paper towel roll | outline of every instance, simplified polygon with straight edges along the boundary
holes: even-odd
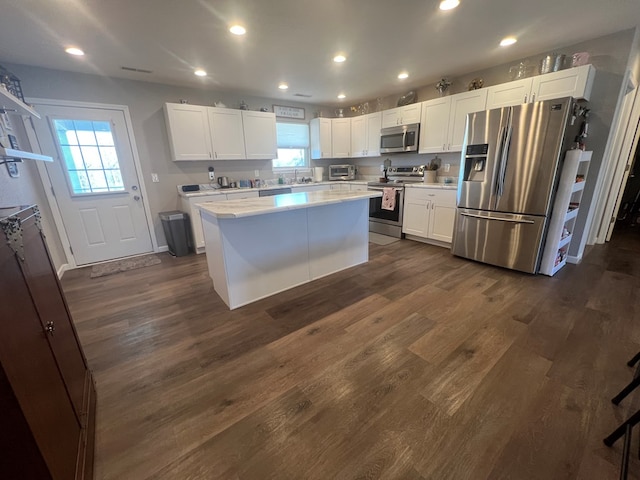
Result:
[[[324,168],[322,167],[315,167],[313,168],[314,182],[321,182],[323,179]]]

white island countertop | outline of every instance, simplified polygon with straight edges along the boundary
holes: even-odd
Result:
[[[195,205],[203,211],[217,218],[238,218],[320,206],[354,201],[383,196],[381,191],[348,191],[334,190],[328,191],[304,192],[235,200],[230,200],[223,202],[204,202]]]

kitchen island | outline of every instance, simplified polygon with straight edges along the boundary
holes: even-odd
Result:
[[[369,198],[381,196],[381,191],[339,191],[335,190],[286,194],[269,197],[251,198],[221,202],[208,202],[197,204],[201,212],[208,269],[216,291],[231,310],[236,308],[299,285],[368,261]]]

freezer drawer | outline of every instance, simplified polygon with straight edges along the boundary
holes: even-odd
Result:
[[[541,244],[546,221],[546,217],[526,215],[505,214],[458,208],[456,214],[456,220],[452,250],[454,255],[498,266],[530,273],[536,273],[541,253]]]

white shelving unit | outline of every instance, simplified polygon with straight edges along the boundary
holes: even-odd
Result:
[[[592,151],[571,150],[566,153],[563,168],[552,213],[542,260],[539,273],[552,276],[566,265],[569,247],[574,234],[575,222],[582,196],[592,155]]]
[[[41,118],[39,114],[30,106],[26,104],[3,88],[0,88],[0,109],[11,115],[17,115],[23,117]],[[20,162],[23,160],[36,160],[52,162],[53,158],[49,156],[37,154],[27,151],[10,148],[5,148],[0,145],[0,164]]]

